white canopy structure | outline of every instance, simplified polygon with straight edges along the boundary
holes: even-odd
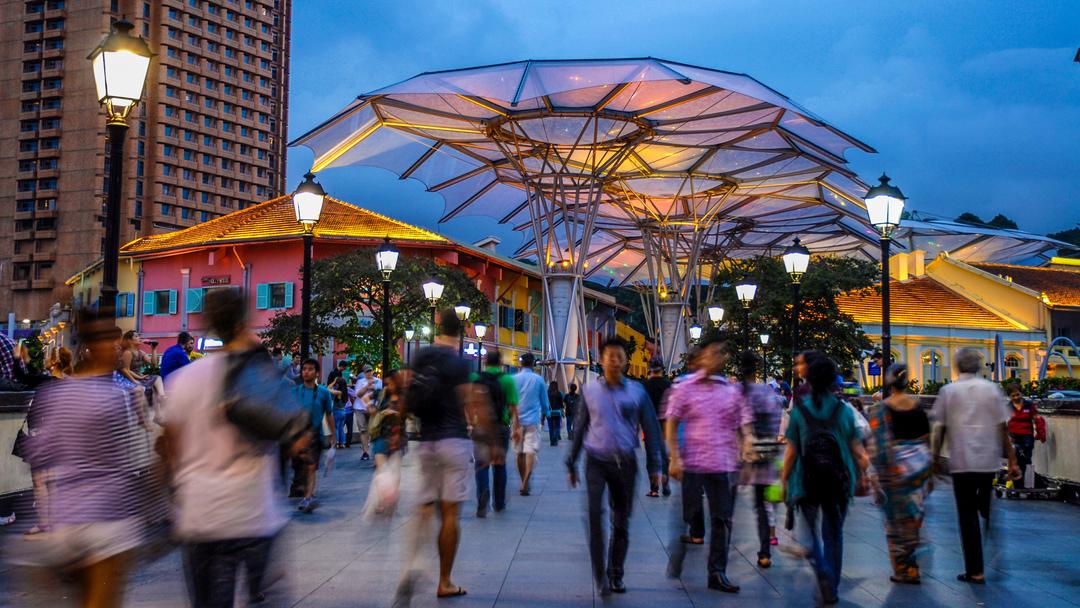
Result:
[[[653,261],[654,275],[664,266],[664,251],[677,252],[687,238],[699,252],[708,233],[758,252],[791,234],[814,233],[808,242],[834,251],[859,248],[858,228],[865,224],[859,200],[846,192],[864,187],[845,165],[844,152],[851,147],[872,153],[872,148],[831,126],[791,100],[748,76],[651,58],[599,60],[527,61],[424,74],[361,96],[342,111],[292,143],[309,147],[315,155],[312,171],[348,165],[377,166],[422,183],[445,198],[444,220],[467,214],[487,215],[532,231],[532,248],[544,273],[546,343],[565,383],[575,364],[584,363],[579,337],[584,331],[582,280],[587,273],[631,267],[615,250],[622,230],[649,233],[640,253]],[[685,294],[686,272],[665,275],[677,293]],[[674,299],[671,318],[682,320],[685,295]],[[678,254],[670,254],[667,266],[678,269]]]

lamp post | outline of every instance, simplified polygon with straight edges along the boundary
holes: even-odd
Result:
[[[747,350],[751,350],[749,334],[749,313],[750,305],[756,295],[757,285],[747,282],[736,285],[736,293],[739,300],[742,303],[744,311],[744,317],[743,338],[744,346]]]
[[[410,326],[405,329],[404,334],[406,342],[406,355],[405,359],[407,368],[411,360],[411,345],[413,338],[414,340],[415,332],[414,327]]]
[[[724,309],[718,305],[712,305],[707,308],[708,315],[715,328],[719,328],[724,316]]]
[[[444,290],[444,285],[438,281],[433,276],[426,281],[422,285],[425,297],[430,302],[431,312],[431,324],[430,343],[433,343],[437,325],[436,312],[437,302],[441,297]]]
[[[792,280],[792,298],[793,302],[792,315],[792,341],[791,360],[793,363],[799,350],[799,328],[801,301],[801,278],[806,271],[810,260],[810,251],[802,245],[800,239],[796,237],[793,244],[786,249],[782,256],[786,271]]]
[[[376,252],[376,258],[377,266],[383,276],[382,286],[383,290],[383,316],[382,376],[386,377],[389,372],[390,364],[390,342],[392,338],[391,326],[392,322],[390,304],[390,276],[396,267],[399,253],[391,244],[389,236],[386,236],[383,243]]]
[[[301,359],[306,360],[310,354],[311,312],[311,275],[313,236],[313,231],[320,218],[325,196],[325,192],[321,185],[314,181],[314,174],[310,172],[305,175],[304,180],[297,188],[292,197],[296,220],[304,226],[303,241],[303,270],[301,336]]]
[[[766,347],[770,339],[770,335],[766,333],[762,333],[758,335],[762,348],[762,377],[763,381],[767,379],[768,365],[766,350]]]
[[[92,64],[97,97],[107,116],[106,131],[109,147],[108,190],[105,213],[105,236],[102,279],[98,313],[110,319],[115,318],[119,259],[124,149],[125,138],[128,128],[127,119],[142,97],[149,65],[153,54],[144,39],[131,34],[135,25],[125,20],[120,20],[113,24],[112,28],[88,57]]]
[[[886,370],[891,363],[890,291],[889,252],[892,232],[899,226],[905,204],[906,198],[898,188],[889,184],[890,180],[884,173],[879,179],[880,183],[869,190],[864,198],[869,221],[880,233],[881,253],[881,266],[882,316],[881,327],[882,349],[882,369]]]
[[[461,330],[459,333],[460,340],[459,345],[459,356],[463,355],[464,344],[465,324],[467,321],[471,312],[471,307],[463,300],[454,307],[455,313],[461,322]]]
[[[703,330],[702,326],[695,321],[689,328],[689,334],[692,341],[697,342],[701,338]]]
[[[487,326],[482,323],[477,323],[473,326],[478,340],[478,362],[477,366],[478,372],[481,372],[483,368],[483,340],[486,334]]]

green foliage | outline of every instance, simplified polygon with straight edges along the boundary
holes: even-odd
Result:
[[[1018,226],[1016,222],[1002,214],[997,214],[986,224],[994,228],[1009,229],[1017,230]]]
[[[965,212],[955,218],[955,221],[962,223],[968,224],[979,225],[985,225],[985,221],[978,216],[969,212]]]
[[[1003,389],[1007,391],[1013,387],[1019,387],[1022,393],[1026,396],[1043,396],[1056,391],[1067,390],[1071,390],[1076,391],[1080,390],[1080,378],[1065,376],[1051,376],[1047,377],[1040,381],[1034,381],[1022,382],[1015,379],[1008,379],[1001,382]]]
[[[1047,236],[1051,238],[1073,244],[1078,246],[1078,248],[1058,251],[1061,255],[1075,255],[1080,254],[1080,225],[1066,230],[1048,234]]]
[[[382,363],[383,278],[375,264],[375,248],[360,248],[339,256],[314,261],[312,271],[312,351],[321,353],[328,338],[333,338],[336,344],[345,346],[346,353],[377,367]],[[433,275],[446,285],[439,306],[451,307],[464,299],[471,308],[470,322],[490,322],[491,304],[470,278],[459,268],[437,265],[430,259],[414,257],[402,254],[390,282],[390,298],[392,314],[391,333],[394,342],[403,339],[405,329],[411,326],[422,336],[420,328],[431,324],[431,309],[420,285]],[[263,337],[268,346],[277,346],[294,351],[299,351],[300,325],[300,306],[293,312],[280,312],[272,319]],[[402,364],[396,350],[391,349],[391,368]],[[363,327],[359,317],[371,319],[370,325]]]
[[[769,333],[770,341],[764,349],[770,373],[781,372],[786,377],[790,374],[792,343],[792,284],[781,259],[763,257],[749,260],[733,260],[714,277],[717,286],[716,297],[726,312],[723,326],[718,330],[710,326],[705,330],[709,335],[720,332],[736,350],[750,348],[761,354],[762,348],[758,338],[760,333]],[[857,361],[862,350],[870,348],[871,342],[851,316],[841,313],[835,299],[842,292],[873,288],[879,274],[878,266],[866,260],[842,257],[820,257],[813,260],[802,280],[801,293],[799,350],[814,349],[823,351],[833,358],[841,368],[852,366]],[[744,339],[743,329],[746,311],[736,298],[735,285],[747,279],[759,286],[749,312],[749,345]]]
[[[941,388],[948,382],[938,381],[931,381],[933,380],[927,382],[921,387],[920,394],[927,395],[937,395]]]

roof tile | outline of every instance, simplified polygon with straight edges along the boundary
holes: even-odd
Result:
[[[975,304],[927,277],[921,277],[902,282],[894,280],[890,283],[890,320],[893,325],[926,325],[989,329],[1017,329],[1006,320]],[[839,294],[837,301],[840,311],[853,317],[857,323],[881,323],[881,294],[873,288]]]
[[[1014,265],[1008,264],[974,263],[970,265],[989,273],[1005,277],[1017,284],[1037,292],[1045,293],[1051,305],[1072,306],[1080,306],[1080,271],[1064,269]]]

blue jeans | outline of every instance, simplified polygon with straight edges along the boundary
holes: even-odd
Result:
[[[336,444],[345,444],[346,442],[345,422],[346,416],[346,412],[344,408],[333,408],[333,415],[335,427]]]
[[[506,496],[507,474],[505,460],[509,445],[510,429],[500,424],[497,440],[489,442],[474,442],[474,468],[477,493],[478,510],[487,511],[489,500],[496,511],[502,511],[506,506]],[[491,472],[490,478],[493,486],[493,495],[489,485],[489,468]],[[500,464],[493,464],[492,460],[498,460]]]
[[[549,415],[548,420],[548,425],[550,445],[555,447],[561,438],[561,417],[560,413],[556,411],[552,411]]]
[[[823,504],[814,504],[800,503],[799,507],[806,522],[806,534],[810,534],[811,564],[815,570],[825,599],[837,597],[842,568],[843,539],[842,530],[848,505],[846,500]],[[819,512],[821,516],[820,532],[817,523]]]

